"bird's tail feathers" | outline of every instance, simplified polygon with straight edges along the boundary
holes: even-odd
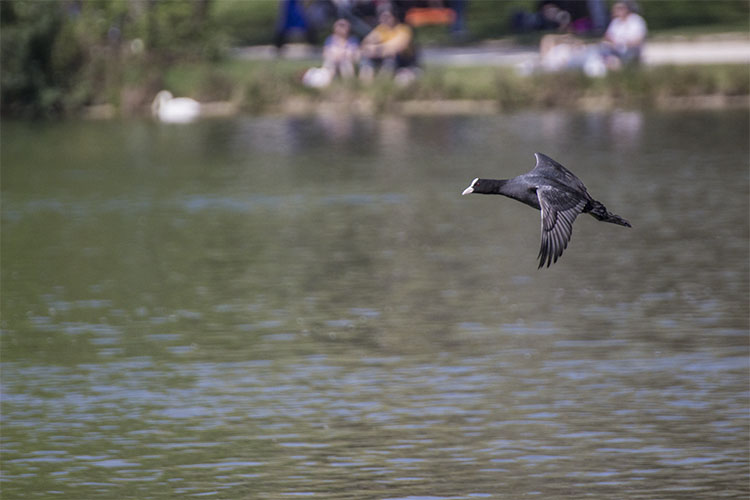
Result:
[[[608,211],[605,206],[601,203],[595,200],[593,200],[591,204],[592,205],[589,213],[598,220],[628,227],[631,227],[631,224],[625,219],[619,216]]]

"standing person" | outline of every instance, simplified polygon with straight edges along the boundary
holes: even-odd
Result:
[[[399,22],[391,10],[385,9],[378,16],[379,23],[363,40],[361,46],[362,60],[360,72],[360,77],[367,82],[373,79],[376,68],[392,72],[404,68],[408,68],[414,65],[416,61],[415,54],[412,44],[413,37],[411,28],[407,24]]]
[[[279,5],[279,14],[273,40],[278,52],[285,44],[290,34],[295,31],[299,31],[303,33],[308,43],[315,44],[315,33],[313,28],[308,20],[305,10],[305,6],[302,0],[280,0]]]
[[[643,45],[647,34],[647,28],[645,20],[631,8],[627,2],[619,1],[612,6],[612,19],[604,35],[602,46],[602,54],[610,68],[639,62]]]
[[[325,41],[323,52],[323,65],[334,77],[337,73],[343,78],[349,78],[354,76],[355,72],[355,65],[359,57],[359,46],[356,38],[350,35],[351,24],[345,19],[337,19],[333,26],[333,32]]]

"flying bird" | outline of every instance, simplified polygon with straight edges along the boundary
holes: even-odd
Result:
[[[541,211],[541,247],[538,255],[540,268],[546,265],[548,267],[561,256],[571,238],[573,222],[580,213],[588,213],[598,220],[631,227],[628,221],[608,211],[604,205],[590,196],[581,180],[563,166],[551,158],[541,153],[535,153],[536,165],[531,171],[513,178],[501,180],[476,178],[462,193],[462,195],[475,193],[503,195],[521,202]]]

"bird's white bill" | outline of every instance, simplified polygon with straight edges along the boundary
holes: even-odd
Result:
[[[475,178],[470,185],[470,186],[465,189],[462,193],[462,195],[470,194],[473,193],[473,188],[476,183],[478,180],[478,178]]]

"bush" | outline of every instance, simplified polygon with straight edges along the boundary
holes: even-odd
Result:
[[[78,61],[80,52],[75,44],[71,44],[68,36],[62,36],[63,20],[61,10],[39,2],[5,2],[0,2],[0,43],[3,68],[0,77],[0,97],[3,113],[36,115],[57,110],[63,107],[63,97],[72,85],[71,75],[79,70]],[[71,65],[71,70],[67,71],[63,70],[60,63],[53,59],[53,48],[59,39],[60,48],[54,54]]]
[[[220,55],[222,37],[212,24],[209,14],[210,0],[141,2],[32,2],[20,0],[2,0],[0,4],[0,40],[3,66],[0,81],[0,97],[3,115],[50,116],[73,112],[88,104],[112,100],[112,96],[134,82],[124,81],[138,74],[138,85],[153,81],[166,65],[179,60],[214,60]]]

